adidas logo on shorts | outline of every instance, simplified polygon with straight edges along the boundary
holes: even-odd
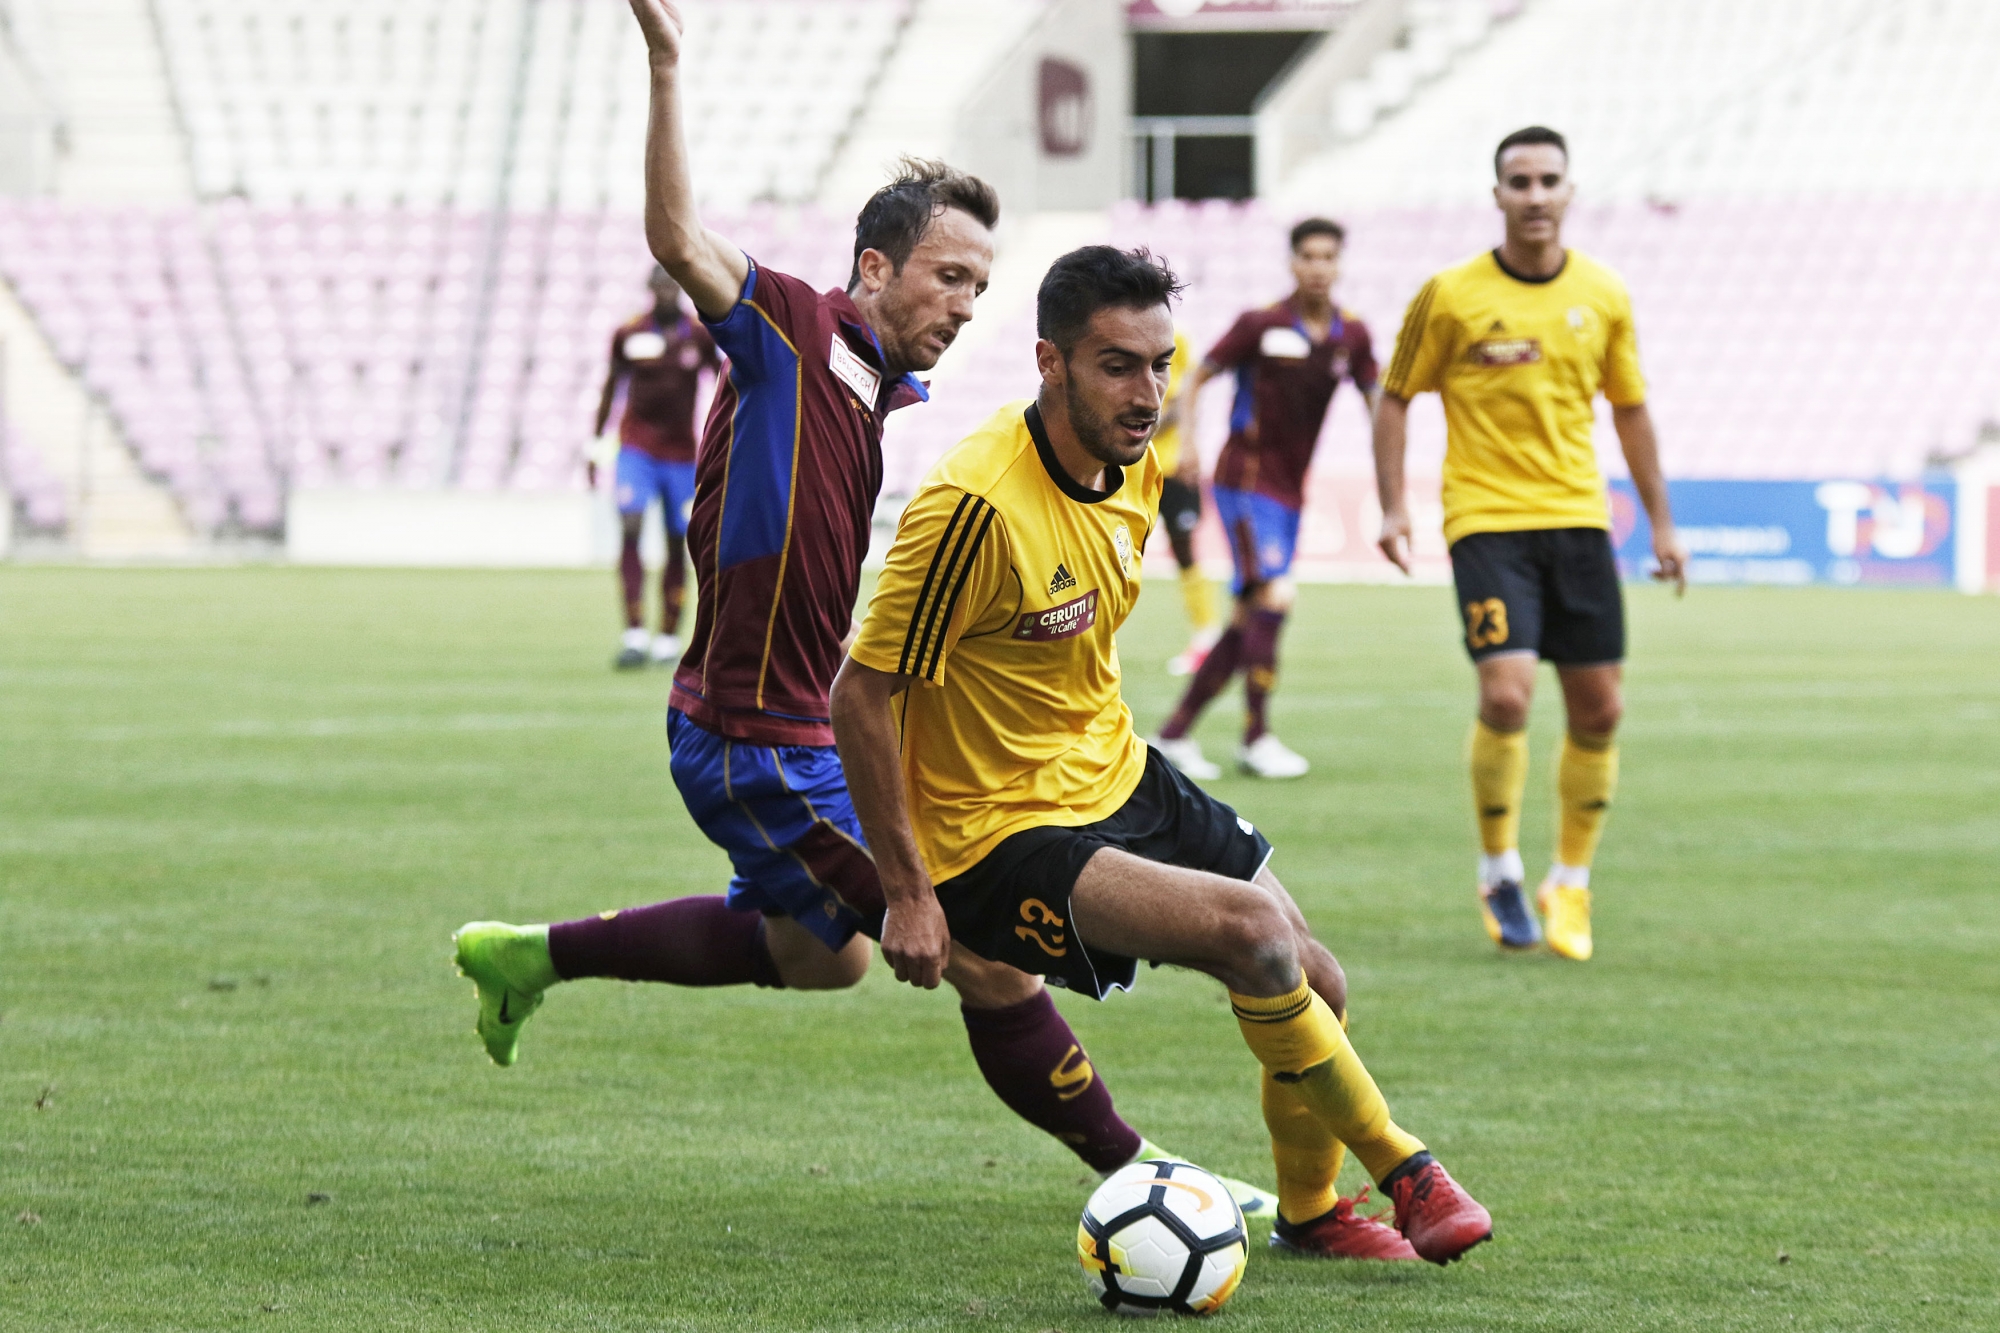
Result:
[[[1068,571],[1065,564],[1059,562],[1055,573],[1050,582],[1048,591],[1051,596],[1075,586],[1076,581],[1072,574]]]

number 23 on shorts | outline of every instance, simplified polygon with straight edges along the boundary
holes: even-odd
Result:
[[[1468,645],[1472,650],[1504,644],[1509,636],[1506,607],[1500,598],[1481,599],[1465,603]]]

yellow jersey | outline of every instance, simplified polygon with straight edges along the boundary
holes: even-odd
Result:
[[[1162,407],[1163,413],[1176,401],[1193,362],[1192,343],[1186,334],[1176,329],[1174,336],[1174,353],[1170,364],[1169,381]],[[1183,429],[1177,424],[1163,429],[1156,434],[1153,445],[1163,476],[1172,476],[1178,470]]]
[[[1435,389],[1443,399],[1448,432],[1442,482],[1446,541],[1472,533],[1610,525],[1593,441],[1594,399],[1600,389],[1615,406],[1636,406],[1646,401],[1629,296],[1621,279],[1607,267],[1572,249],[1558,273],[1544,281],[1514,277],[1491,251],[1439,273],[1424,285],[1409,307],[1383,387],[1401,399]]]
[[[1107,468],[1106,492],[1087,491],[1061,470],[1032,405],[1012,403],[939,459],[904,512],[850,655],[864,666],[912,678],[901,709],[901,754],[914,837],[934,882],[969,870],[1008,835],[1033,826],[1077,826],[1107,818],[1128,800],[1141,778],[1146,755],[1123,697],[1115,634],[1140,595],[1142,548],[1157,509],[1162,473],[1152,448],[1130,469]]]

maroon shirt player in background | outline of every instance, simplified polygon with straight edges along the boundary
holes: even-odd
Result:
[[[970,318],[991,266],[998,201],[988,185],[940,163],[906,160],[898,177],[868,200],[858,219],[848,288],[817,292],[799,279],[762,267],[700,222],[688,173],[679,92],[682,21],[672,0],[630,0],[649,47],[652,101],[646,155],[646,235],[656,258],[683,287],[728,360],[702,442],[688,543],[698,579],[695,628],[676,674],[668,720],[672,776],[692,819],[731,859],[729,890],[538,927],[471,922],[458,933],[458,964],[480,986],[480,1032],[496,1063],[512,1063],[520,1026],[555,982],[602,976],[693,986],[754,984],[809,989],[847,988],[867,972],[883,916],[883,894],[833,746],[827,696],[843,656],[881,480],[880,436],[887,413],[926,396],[914,373],[932,368]],[[1102,1173],[1155,1150],[1117,1115],[1110,1094],[1039,978],[954,948],[944,977],[957,989],[971,1050],[990,1087],[1012,1109]],[[826,1041],[867,1040],[851,1023],[829,1024]],[[1247,1211],[1275,1210],[1267,1195],[1245,1186]]]
[[[1207,380],[1232,369],[1238,378],[1229,438],[1216,462],[1211,497],[1232,549],[1237,605],[1231,627],[1209,652],[1154,744],[1189,776],[1203,779],[1221,776],[1189,733],[1204,708],[1240,668],[1245,676],[1246,726],[1237,757],[1239,770],[1256,777],[1289,778],[1305,775],[1310,764],[1267,729],[1267,703],[1276,681],[1278,640],[1296,594],[1290,571],[1295,551],[1307,475],[1334,391],[1343,377],[1360,389],[1372,415],[1380,396],[1370,336],[1363,322],[1331,300],[1344,240],[1343,228],[1325,218],[1308,218],[1293,227],[1290,238],[1295,291],[1282,302],[1243,314],[1191,375],[1176,408],[1190,449],[1198,394]]]
[[[679,629],[685,589],[685,534],[694,491],[696,444],[695,415],[702,374],[719,370],[721,360],[707,331],[681,309],[681,287],[657,265],[648,283],[654,297],[653,309],[626,322],[612,336],[607,374],[597,411],[594,433],[601,438],[622,389],[624,401],[620,417],[615,478],[616,501],[621,523],[620,584],[626,627],[615,666],[630,669],[674,661],[680,655]],[[644,513],[655,496],[660,500],[667,555],[662,575],[659,635],[650,639],[644,628],[644,571],[639,550]],[[594,457],[587,466],[590,485],[597,485],[598,462]]]

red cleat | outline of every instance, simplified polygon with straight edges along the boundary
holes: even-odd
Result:
[[[1409,1242],[1419,1257],[1443,1266],[1492,1236],[1491,1215],[1453,1180],[1444,1168],[1434,1160],[1427,1160],[1405,1174],[1392,1174],[1387,1187],[1395,1205],[1396,1227]]]
[[[1355,1207],[1366,1200],[1369,1192],[1366,1186],[1356,1198],[1339,1198],[1333,1210],[1306,1223],[1292,1224],[1280,1215],[1268,1242],[1273,1249],[1302,1256],[1386,1260],[1418,1260],[1421,1256],[1400,1233],[1375,1217],[1359,1214]]]

